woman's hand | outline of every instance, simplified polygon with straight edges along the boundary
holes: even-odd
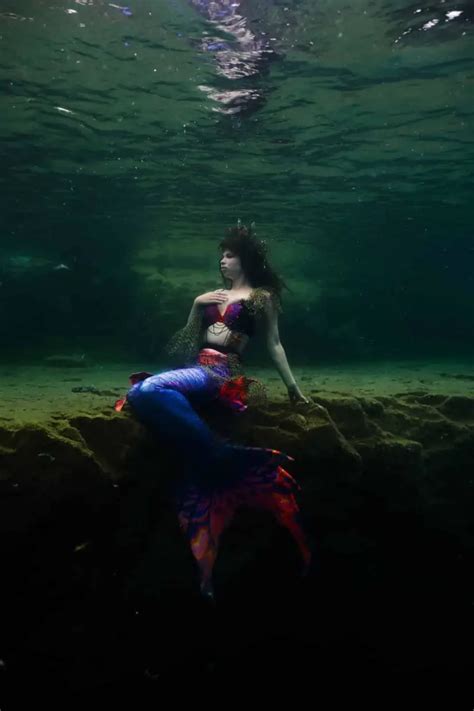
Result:
[[[294,404],[301,402],[306,404],[310,404],[310,400],[304,395],[296,384],[288,386],[288,395],[291,403]]]
[[[214,291],[205,293],[196,297],[194,303],[198,305],[204,306],[212,304],[220,304],[226,302],[228,299],[227,292],[222,289]]]
[[[316,403],[310,398],[305,397],[299,388],[296,384],[295,384],[288,387],[288,394],[292,405],[303,404],[310,405],[310,411],[317,410],[324,414],[328,419],[329,414],[326,408],[320,404]]]

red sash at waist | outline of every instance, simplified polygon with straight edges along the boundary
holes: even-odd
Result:
[[[222,365],[226,363],[228,359],[226,354],[211,348],[205,348],[200,350],[197,359],[198,365],[208,365],[206,366]]]

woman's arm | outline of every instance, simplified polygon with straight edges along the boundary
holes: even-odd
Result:
[[[287,388],[289,397],[292,402],[298,401],[309,402],[298,387],[287,360],[286,354],[280,340],[278,324],[278,313],[270,294],[265,303],[265,319],[266,341],[269,354],[279,374]]]

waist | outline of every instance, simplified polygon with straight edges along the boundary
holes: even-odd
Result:
[[[235,354],[236,356],[240,357],[240,355],[236,348],[231,345],[226,345],[212,344],[205,342],[202,346],[201,350],[210,351],[219,353],[223,355]]]
[[[207,347],[203,347],[199,352],[197,358],[197,362],[202,365],[224,365],[228,363],[228,357],[231,353],[233,357],[239,358],[238,354],[232,351],[222,351],[215,348]]]

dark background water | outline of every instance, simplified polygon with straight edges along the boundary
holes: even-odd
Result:
[[[226,36],[184,0],[131,0],[131,17],[103,0],[3,0],[0,7],[1,143],[2,227],[0,249],[0,345],[4,356],[31,360],[56,353],[83,353],[118,359],[133,356],[159,358],[161,342],[184,321],[195,294],[218,284],[216,245],[227,225],[256,220],[258,235],[269,240],[276,263],[291,287],[282,319],[284,343],[294,360],[455,356],[474,351],[473,309],[474,246],[472,236],[474,74],[473,13],[471,2],[441,2],[306,0],[243,2],[240,11],[250,29],[274,47],[275,55],[252,76],[231,80],[220,71],[218,56],[202,48],[203,37]],[[260,99],[249,109],[228,116],[210,91],[252,90]]]

